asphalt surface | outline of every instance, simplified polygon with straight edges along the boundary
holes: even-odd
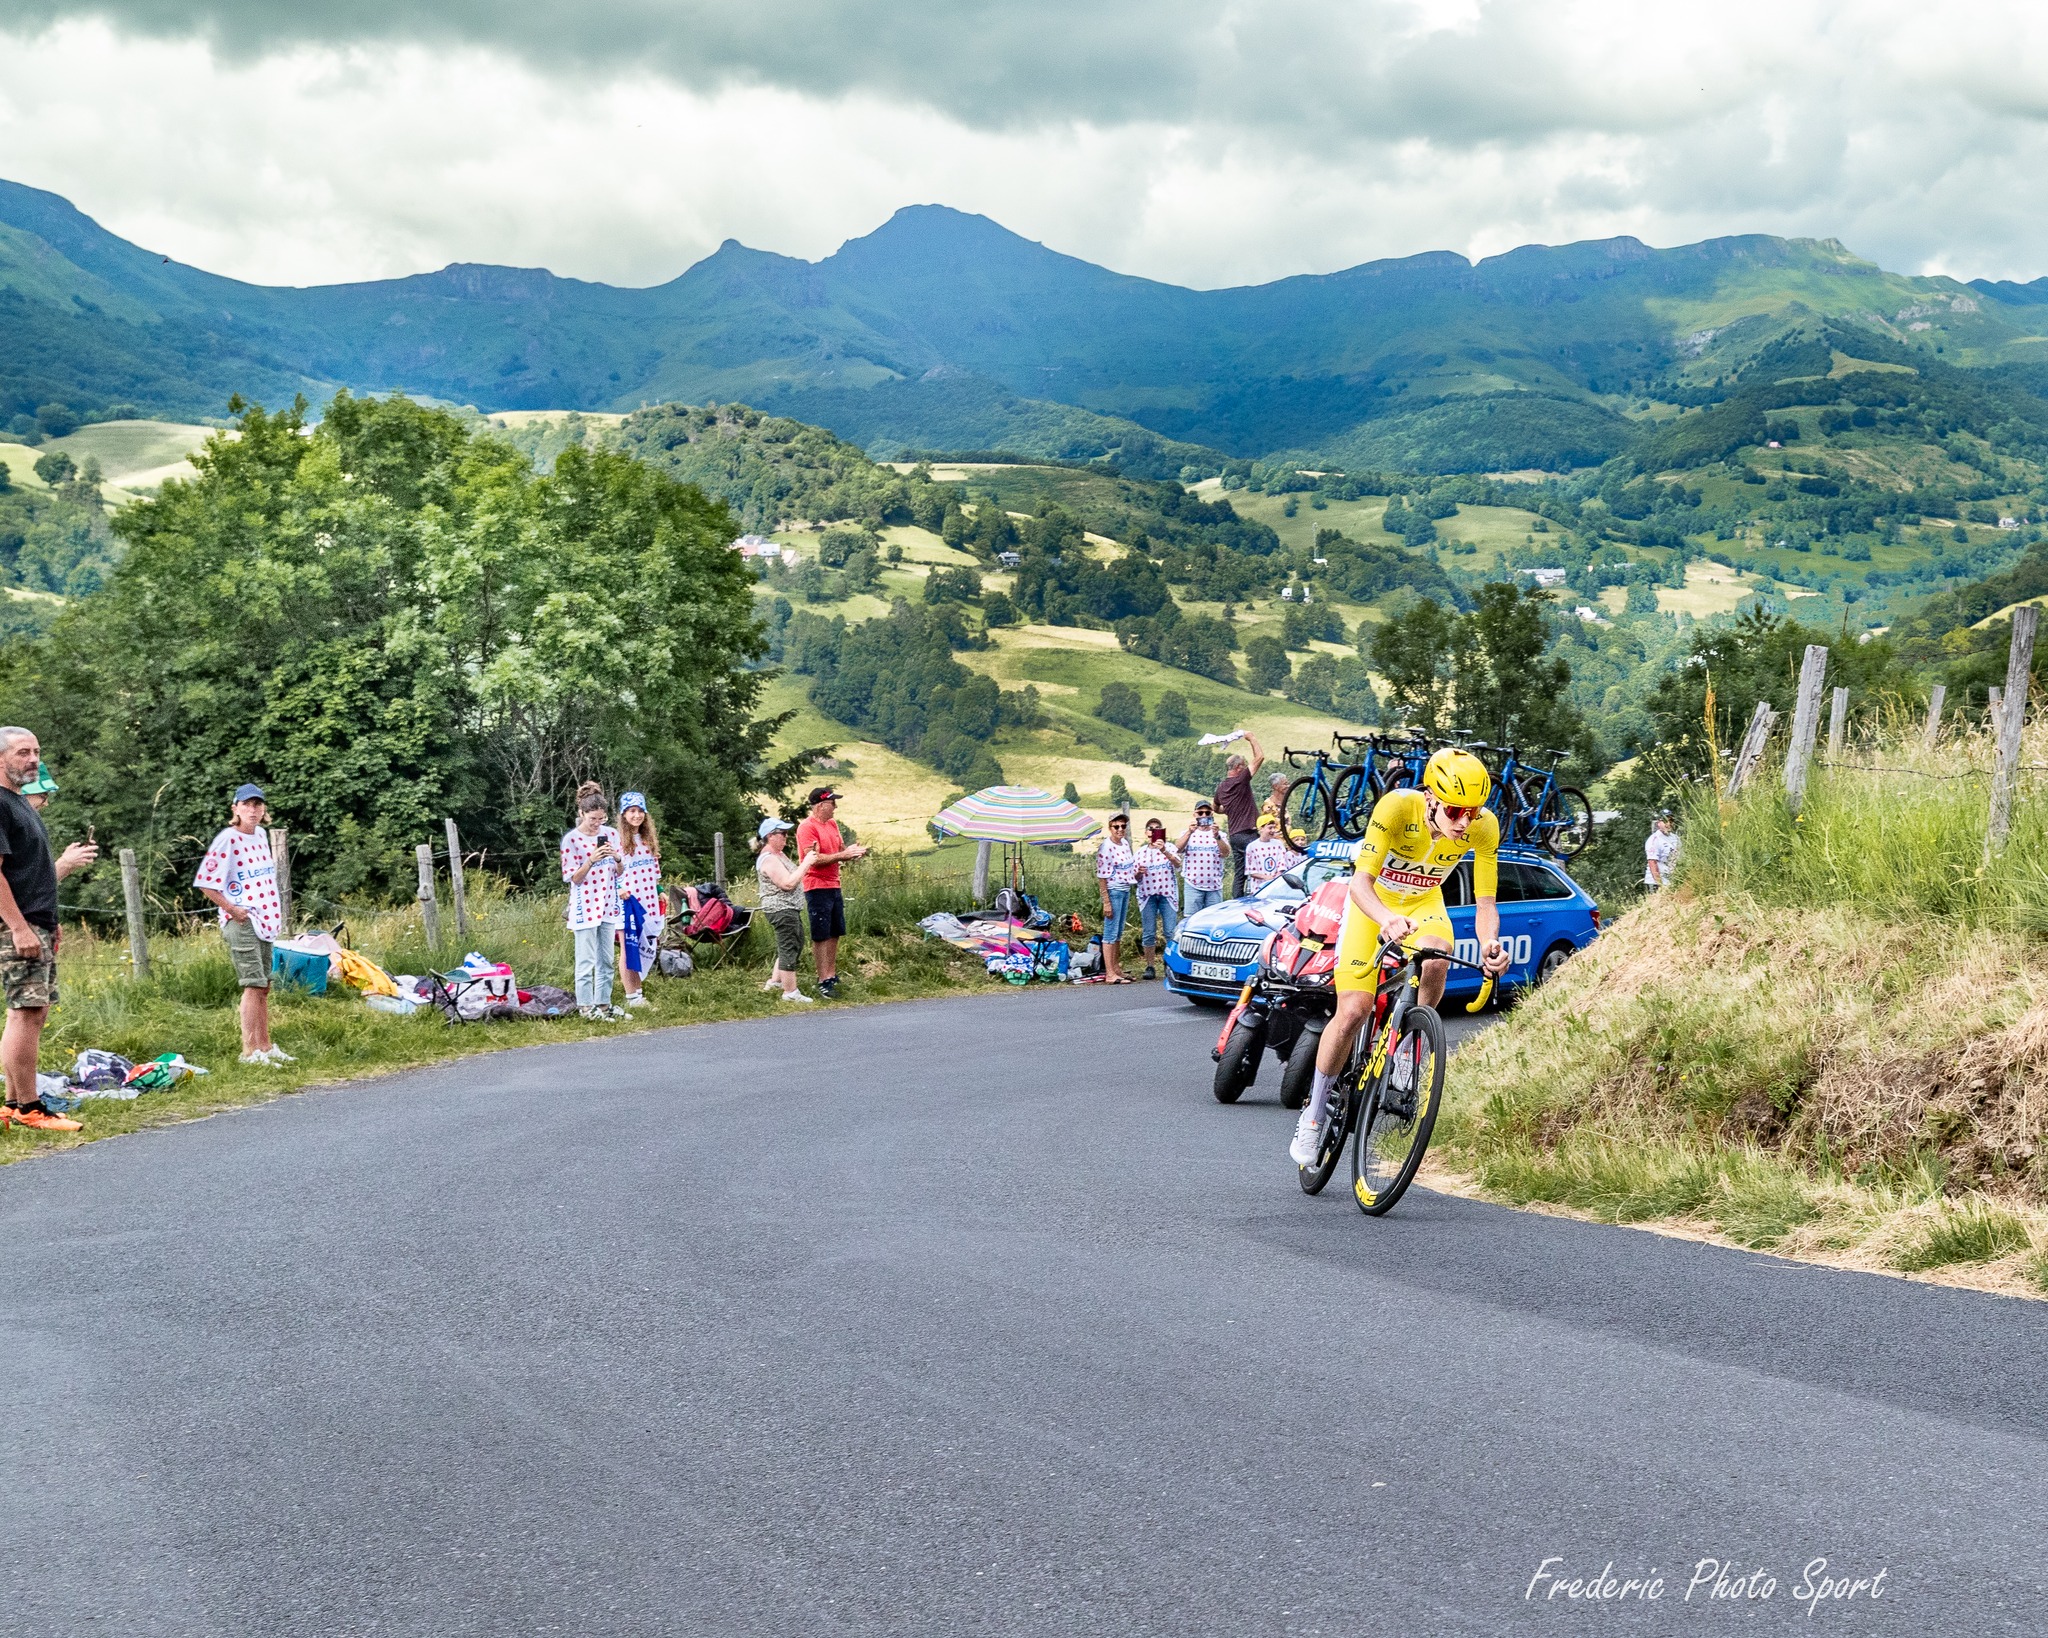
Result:
[[[0,1218],[11,1252],[0,1319],[12,1391],[0,1416],[0,1472],[11,1526],[0,1631],[34,1634],[1492,1634],[1515,1632],[2039,1633],[2048,1629],[2048,1306],[1855,1275],[1413,1192],[1390,1218],[1366,1221],[1338,1187],[1311,1201],[1295,1187],[1272,1065],[1238,1107],[1207,1094],[1215,1018],[1144,985],[833,1011],[506,1053],[103,1144],[0,1170]],[[1658,1600],[1545,1601],[1554,1576],[1660,1577]],[[1809,1613],[1798,1583],[1823,1575],[1884,1581]]]

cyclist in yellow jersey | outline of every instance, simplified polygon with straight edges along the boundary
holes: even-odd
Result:
[[[1470,752],[1448,747],[1430,756],[1421,787],[1389,791],[1374,806],[1350,882],[1336,961],[1337,1012],[1321,1036],[1311,1097],[1299,1120],[1289,1153],[1298,1165],[1312,1165],[1319,1151],[1330,1091],[1350,1055],[1353,1038],[1370,1013],[1379,978],[1375,956],[1381,941],[1398,940],[1407,948],[1453,949],[1454,939],[1441,884],[1469,853],[1472,857],[1477,932],[1485,971],[1496,976],[1508,967],[1508,951],[1500,939],[1496,896],[1499,823],[1484,807],[1491,783],[1483,764]],[[1440,1001],[1448,971],[1445,962],[1427,962],[1422,968],[1420,1000],[1433,1008]]]

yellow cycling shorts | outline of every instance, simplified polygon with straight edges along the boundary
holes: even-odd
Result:
[[[1335,973],[1336,993],[1373,992],[1379,983],[1375,956],[1381,941],[1380,929],[1371,918],[1353,904],[1347,903],[1339,939]],[[1441,939],[1446,948],[1454,946],[1455,938],[1442,895],[1439,891],[1412,903],[1390,905],[1397,913],[1414,921],[1417,927],[1405,942],[1409,949],[1433,935]]]

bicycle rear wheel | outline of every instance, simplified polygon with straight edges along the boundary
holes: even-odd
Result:
[[[1588,845],[1593,833],[1592,812],[1588,798],[1575,788],[1559,787],[1546,802],[1538,824],[1544,843],[1555,856],[1564,859],[1574,857]]]
[[[1412,1181],[1424,1158],[1441,1100],[1447,1054],[1442,1023],[1434,1009],[1419,1005],[1409,1008],[1380,1075],[1368,1086],[1353,1151],[1353,1198],[1366,1215],[1382,1215],[1394,1206]]]
[[[1331,806],[1326,788],[1315,775],[1305,775],[1296,778],[1286,789],[1282,801],[1283,829],[1290,837],[1298,830],[1307,841],[1318,840],[1328,833],[1332,821]]]
[[[1326,1112],[1323,1139],[1315,1163],[1299,1168],[1299,1182],[1304,1193],[1313,1196],[1321,1191],[1339,1166],[1351,1125],[1351,1115],[1358,1105],[1356,1070],[1348,1068],[1332,1087]]]
[[[1357,841],[1363,836],[1376,798],[1363,766],[1353,765],[1341,771],[1332,788],[1331,803],[1333,828],[1338,837],[1347,841]]]

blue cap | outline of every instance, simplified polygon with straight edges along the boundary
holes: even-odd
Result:
[[[238,803],[249,800],[266,801],[265,794],[260,787],[252,783],[244,783],[235,790],[232,801]]]
[[[757,839],[764,841],[771,835],[778,832],[794,830],[795,826],[787,820],[777,817],[770,817],[763,820],[757,829]]]
[[[622,794],[619,803],[619,809],[621,813],[630,808],[640,808],[643,812],[647,810],[648,806],[644,793],[636,791],[627,791]]]

